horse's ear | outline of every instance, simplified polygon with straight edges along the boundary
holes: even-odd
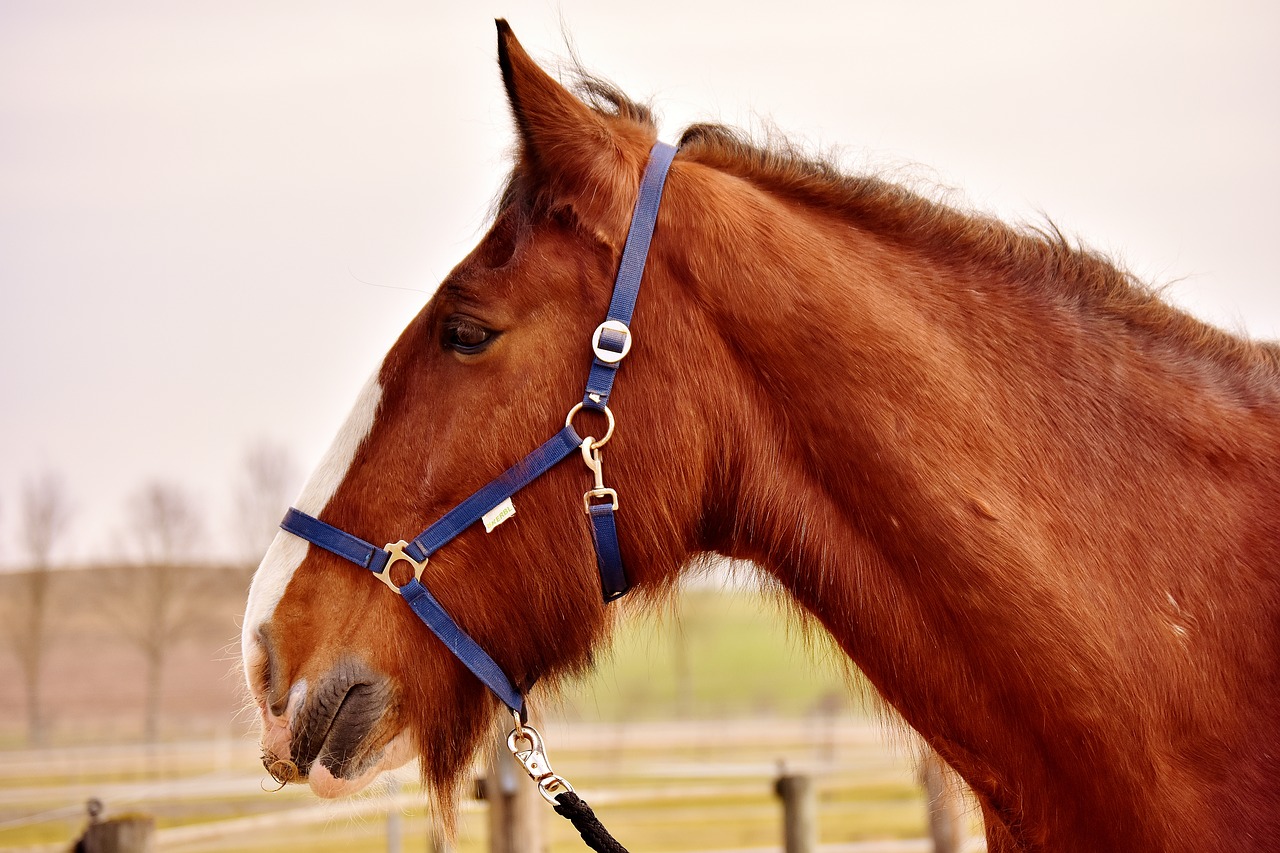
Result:
[[[647,146],[607,117],[589,107],[548,74],[525,52],[506,21],[498,18],[498,60],[520,139],[519,164],[526,174],[559,205],[571,208],[583,224],[613,242],[620,228],[624,233],[630,213],[630,203],[625,200],[634,194],[637,166],[647,154]]]

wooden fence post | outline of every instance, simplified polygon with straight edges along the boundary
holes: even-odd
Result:
[[[816,853],[817,848],[818,832],[816,793],[810,777],[784,773],[776,780],[775,791],[783,803],[783,829],[785,853]]]
[[[127,815],[107,820],[98,820],[104,809],[101,802],[95,798],[88,801],[89,824],[73,849],[77,853],[151,853],[154,847],[155,819],[148,815]]]
[[[504,737],[490,753],[489,762],[483,787],[484,797],[489,806],[490,853],[544,853],[544,830],[546,813],[549,809],[532,780],[528,779],[509,751]]]
[[[956,780],[940,757],[930,749],[923,758],[919,770],[921,783],[925,790],[929,816],[930,833],[935,853],[960,853],[963,840],[963,806]]]

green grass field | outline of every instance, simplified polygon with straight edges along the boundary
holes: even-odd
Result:
[[[664,719],[734,719],[746,717],[801,717],[862,712],[866,700],[865,687],[848,666],[834,654],[825,640],[809,638],[797,620],[766,596],[752,589],[729,590],[698,588],[685,591],[669,605],[634,610],[620,623],[610,652],[600,657],[594,674],[565,691],[563,714],[585,719],[618,722]]]

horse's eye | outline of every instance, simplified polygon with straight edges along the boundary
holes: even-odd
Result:
[[[460,354],[471,355],[481,352],[488,347],[497,336],[496,333],[467,318],[454,316],[445,323],[444,336],[444,344]]]

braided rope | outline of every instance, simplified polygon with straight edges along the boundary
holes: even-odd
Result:
[[[626,849],[615,839],[601,823],[587,803],[576,794],[571,792],[565,792],[556,796],[555,812],[570,820],[588,846],[597,853],[627,853]]]

